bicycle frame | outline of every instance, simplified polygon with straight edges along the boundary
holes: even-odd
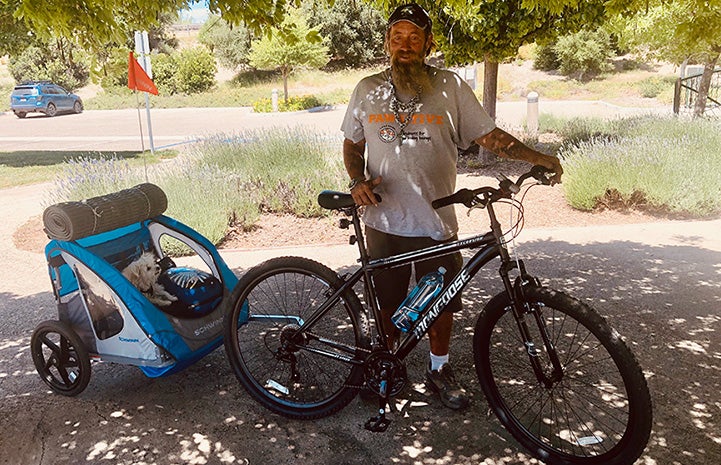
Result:
[[[303,257],[277,257],[249,270],[233,292],[233,305],[226,318],[226,351],[236,376],[253,398],[272,411],[296,419],[316,419],[340,411],[360,392],[377,396],[379,413],[365,421],[366,430],[384,432],[392,421],[385,414],[397,405],[390,399],[406,395],[409,381],[405,359],[429,331],[450,315],[442,315],[481,269],[497,259],[498,273],[504,288],[487,303],[478,301],[478,313],[472,336],[473,365],[490,409],[514,438],[535,457],[554,464],[575,463],[629,465],[641,455],[652,428],[651,399],[642,369],[624,341],[592,307],[566,293],[546,288],[537,278],[527,273],[523,261],[511,256],[508,243],[522,227],[522,205],[524,181],[533,177],[539,185],[551,185],[551,173],[536,165],[514,182],[500,175],[498,187],[464,188],[430,203],[436,209],[460,203],[470,209],[485,208],[491,224],[488,232],[389,257],[371,258],[366,247],[359,209],[350,193],[323,191],[317,198],[321,207],[346,213],[339,226],[348,229],[352,223],[350,243],[360,250],[359,267],[341,275],[319,262]],[[406,331],[398,334],[388,318],[393,309],[380,307],[375,287],[387,269],[390,275],[403,266],[404,276],[411,264],[441,256],[458,255],[468,248],[459,271],[445,274],[445,286]],[[496,201],[508,202],[520,213],[508,232],[498,223],[494,209]]]
[[[344,282],[311,317],[304,321],[298,330],[298,334],[308,332],[338,300],[342,294],[350,289],[363,278],[366,297],[371,306],[380,347],[387,348],[387,336],[383,330],[382,317],[371,280],[374,272],[401,266],[422,260],[456,252],[461,250],[482,247],[466,263],[440,294],[429,303],[428,308],[401,340],[399,344],[391,353],[400,359],[404,359],[416,346],[446,307],[453,297],[462,291],[479,270],[496,257],[501,257],[501,266],[499,270],[506,291],[514,303],[514,289],[508,274],[510,270],[517,267],[516,262],[511,260],[505,243],[500,225],[496,218],[493,206],[490,202],[486,207],[491,221],[491,231],[465,239],[461,239],[411,252],[378,259],[370,259],[365,244],[357,207],[353,206],[343,210],[351,216],[360,256],[361,267],[350,276],[343,278]],[[324,341],[336,349],[354,354],[354,349],[331,341]],[[313,351],[341,359],[337,353],[329,352],[313,349]],[[348,358],[343,360],[353,363],[362,364],[362,360]],[[528,341],[528,330],[521,329],[524,337]],[[520,314],[516,314],[519,327],[526,324],[519,321]],[[521,275],[526,273],[520,260]]]

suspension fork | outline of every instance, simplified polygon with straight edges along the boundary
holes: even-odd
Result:
[[[492,203],[488,202],[487,207],[491,223],[491,229],[497,241],[501,263],[499,271],[505,289],[510,299],[512,312],[518,328],[533,371],[539,383],[543,384],[548,389],[563,378],[563,369],[554,344],[549,334],[540,309],[526,298],[524,287],[530,284],[540,287],[540,281],[526,273],[525,265],[522,260],[514,261],[509,254],[500,225],[496,218]],[[541,352],[533,341],[526,318],[526,314],[532,314],[549,358],[553,367],[551,375],[547,376],[541,363]],[[510,270],[518,268],[519,275],[512,285],[509,275]]]

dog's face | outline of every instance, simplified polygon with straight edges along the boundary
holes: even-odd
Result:
[[[150,289],[157,279],[161,272],[161,269],[155,258],[154,253],[146,252],[124,269],[122,273],[133,285],[142,290]]]

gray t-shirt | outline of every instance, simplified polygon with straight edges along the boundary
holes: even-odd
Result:
[[[382,182],[375,190],[382,198],[380,205],[366,207],[363,220],[366,225],[383,232],[406,237],[430,237],[437,240],[446,240],[457,232],[458,227],[453,205],[434,210],[430,205],[433,200],[452,194],[455,190],[456,178],[457,148],[468,148],[473,141],[488,133],[497,126],[481,106],[470,87],[456,73],[431,67],[429,71],[433,91],[423,93],[412,119],[404,130],[405,136],[401,144],[399,126],[390,107],[392,87],[388,78],[389,70],[362,79],[354,90],[341,128],[345,137],[355,143],[366,139],[366,172],[372,178],[382,176]]]

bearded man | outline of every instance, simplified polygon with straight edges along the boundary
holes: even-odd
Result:
[[[385,50],[390,55],[391,68],[361,80],[353,92],[342,126],[345,138],[343,146],[344,164],[351,179],[349,189],[357,205],[366,206],[363,216],[369,255],[376,259],[420,249],[457,239],[457,220],[452,205],[435,210],[430,206],[433,200],[452,194],[455,190],[458,148],[465,149],[475,142],[502,157],[524,160],[547,167],[557,173],[552,181],[559,182],[562,170],[558,159],[535,151],[497,127],[478,101],[470,87],[455,73],[427,65],[425,60],[434,46],[431,18],[418,4],[409,4],[397,8],[389,17],[385,39]],[[459,294],[429,330],[430,360],[426,373],[426,384],[433,391],[438,393],[443,404],[454,409],[465,408],[469,402],[466,392],[456,381],[449,362],[449,350],[454,312],[462,308]],[[412,269],[408,266],[378,273],[373,278],[383,319],[383,327],[391,346],[399,333],[389,319],[406,297]],[[416,281],[429,272],[445,268],[446,286],[462,268],[462,259],[459,253],[414,263]],[[377,202],[374,192],[383,200]]]

